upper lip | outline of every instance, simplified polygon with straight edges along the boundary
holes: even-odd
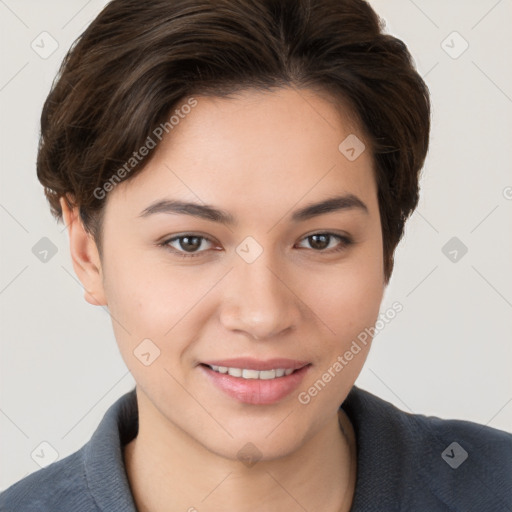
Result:
[[[276,358],[264,360],[254,359],[256,358],[240,357],[242,358],[237,358],[221,360],[214,360],[204,361],[201,363],[210,366],[219,366],[246,369],[250,369],[260,371],[276,369],[292,369],[294,370],[299,369],[309,364],[307,361],[302,361],[284,358]]]

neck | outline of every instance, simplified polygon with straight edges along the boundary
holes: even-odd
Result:
[[[146,403],[138,398],[139,406],[139,431],[137,437],[124,447],[125,465],[135,503],[139,512],[198,511],[206,510],[211,511],[232,510],[258,512],[321,510],[327,512],[349,512],[355,488],[356,463],[355,434],[348,418],[341,409],[322,430],[293,453],[275,460],[261,460],[254,464],[246,466],[239,461],[225,458],[213,453],[181,431],[162,427],[162,421],[141,421],[150,411],[145,409]]]

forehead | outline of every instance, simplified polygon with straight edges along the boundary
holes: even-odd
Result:
[[[260,208],[273,208],[308,200],[334,193],[351,193],[365,197],[368,203],[376,191],[372,158],[365,138],[348,110],[345,114],[340,105],[327,95],[305,89],[284,88],[269,92],[247,90],[227,98],[208,96],[195,96],[196,104],[179,118],[154,151],[153,159],[140,173],[117,186],[111,194],[117,206],[122,203],[141,210],[158,197],[170,196],[174,198],[193,199],[212,204],[220,202],[228,203],[235,209],[248,209],[252,200]],[[359,141],[357,158],[347,158],[346,142]]]

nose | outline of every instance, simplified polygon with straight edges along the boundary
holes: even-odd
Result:
[[[220,319],[224,328],[233,331],[243,332],[249,337],[259,340],[272,339],[293,330],[298,324],[301,312],[301,301],[294,292],[297,285],[289,274],[286,274],[267,258],[265,252],[255,261],[250,263],[240,260],[235,263],[235,267],[229,274],[226,279],[221,308]]]

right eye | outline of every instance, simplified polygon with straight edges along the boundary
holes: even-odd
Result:
[[[206,250],[198,250],[204,246],[203,242],[213,243],[211,240],[204,236],[191,233],[171,237],[160,243],[159,245],[169,250],[173,253],[180,257],[196,257],[202,255]]]

